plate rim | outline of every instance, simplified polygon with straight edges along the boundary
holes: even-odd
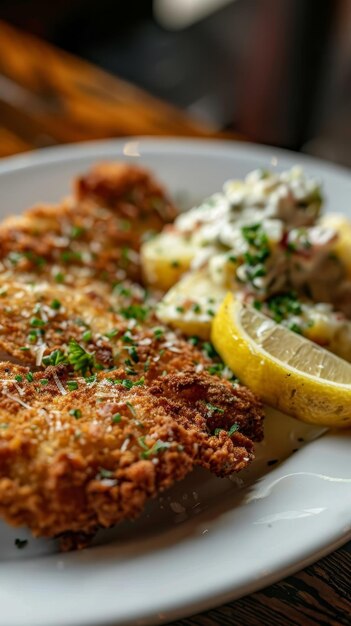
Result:
[[[266,144],[259,144],[233,139],[213,139],[205,137],[185,138],[170,136],[150,136],[146,135],[134,136],[128,136],[123,137],[93,140],[51,146],[29,151],[24,153],[7,156],[0,159],[0,175],[14,171],[64,161],[68,156],[70,160],[78,160],[82,158],[92,157],[96,154],[104,153],[123,148],[127,144],[142,144],[148,153],[154,154],[162,150],[167,151],[167,146],[171,145],[174,152],[182,152],[185,148],[190,152],[194,151],[194,147],[207,146],[212,153],[215,149],[223,154],[228,154],[239,151],[249,156],[259,153],[263,156],[269,151],[281,158],[291,159],[295,154],[302,163],[310,164],[332,171],[336,174],[350,176],[351,168],[314,156]],[[128,160],[134,157],[144,155],[123,154],[119,156]]]

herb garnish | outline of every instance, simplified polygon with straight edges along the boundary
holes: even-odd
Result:
[[[43,357],[42,361],[46,366],[53,365],[55,366],[61,363],[68,363],[68,361],[67,356],[60,350],[58,349],[53,351],[49,356]]]
[[[68,354],[68,361],[73,367],[74,371],[80,371],[84,376],[87,371],[92,370],[95,364],[94,355],[86,351],[74,338],[69,341]]]
[[[160,440],[156,441],[150,449],[145,442],[145,436],[143,436],[138,438],[138,442],[140,446],[143,450],[140,455],[142,459],[148,459],[152,456],[154,456],[161,452],[165,451],[167,449],[171,446],[171,443]]]
[[[126,319],[135,319],[142,322],[145,320],[150,311],[149,307],[147,307],[137,304],[132,304],[127,307],[120,309],[120,314]]]
[[[67,388],[70,390],[68,391],[73,391],[78,389],[78,385],[77,381],[72,380],[68,380],[70,381],[67,381]]]

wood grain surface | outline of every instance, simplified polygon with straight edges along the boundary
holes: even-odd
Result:
[[[154,98],[143,91],[87,63],[0,22],[0,157],[49,145],[108,137],[141,134],[215,137],[220,134],[196,121],[177,109]],[[264,590],[203,614],[174,622],[172,626],[318,626],[345,626],[351,624],[351,542],[341,549],[301,572]]]
[[[0,157],[31,149],[70,142],[131,135],[165,135],[210,137],[216,136],[231,137],[235,136],[217,132],[194,120],[180,110],[153,97],[142,90],[86,62],[53,47],[0,21]]]

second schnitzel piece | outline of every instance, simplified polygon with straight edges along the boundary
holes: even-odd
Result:
[[[113,285],[128,277],[135,281],[140,279],[139,249],[143,238],[160,230],[164,224],[173,220],[176,215],[176,209],[164,191],[146,169],[123,163],[108,163],[97,166],[76,182],[76,193],[56,206],[40,205],[27,210],[23,215],[7,217],[0,226],[0,273],[14,272],[30,283],[33,279],[32,274],[55,283],[72,285],[76,288],[95,279]]]

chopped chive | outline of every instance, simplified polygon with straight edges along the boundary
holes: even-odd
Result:
[[[110,339],[116,336],[118,333],[119,332],[118,329],[113,329],[103,335],[109,339]]]
[[[219,413],[224,413],[224,409],[223,409],[212,404],[207,402],[205,402],[207,408],[211,413],[212,414],[216,412]]]
[[[42,319],[34,317],[32,319],[31,317],[30,324],[31,326],[37,328],[43,327],[45,324],[45,323]]]
[[[59,310],[61,307],[61,302],[57,299],[55,299],[51,302],[50,307],[55,310]]]
[[[133,416],[136,416],[136,410],[134,406],[129,402],[126,402],[126,406],[128,407],[131,412]]]
[[[73,239],[79,238],[85,231],[85,229],[79,226],[73,226],[71,230],[70,237]]]
[[[99,472],[97,476],[98,479],[107,479],[112,477],[113,476],[113,472],[110,470],[104,468],[100,468]]]
[[[89,329],[88,331],[85,331],[82,336],[82,340],[86,342],[90,341],[92,337],[92,333]]]
[[[78,389],[78,384],[77,382],[72,380],[73,381],[67,381],[67,388],[71,391]]]
[[[42,359],[45,366],[53,365],[57,365],[61,363],[67,363],[67,356],[60,350],[54,350],[51,354],[47,356]]]
[[[55,281],[58,283],[63,283],[65,279],[65,275],[61,272],[57,272],[54,276]]]
[[[229,430],[228,433],[229,436],[233,435],[233,434],[239,430],[239,425],[236,423],[234,423]]]

